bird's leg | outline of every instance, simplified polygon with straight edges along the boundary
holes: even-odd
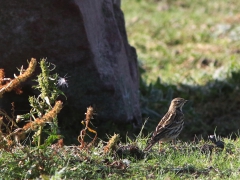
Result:
[[[172,141],[173,145],[175,146],[176,145],[176,141],[175,137]]]
[[[176,146],[177,142],[175,137],[172,141],[172,143],[175,149],[178,150],[178,147]]]
[[[159,142],[159,152],[160,154],[163,150],[162,151],[161,146],[162,142],[160,140]]]

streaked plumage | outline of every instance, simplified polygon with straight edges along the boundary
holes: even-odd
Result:
[[[171,104],[168,111],[161,120],[157,126],[155,131],[154,131],[152,136],[147,145],[144,151],[149,151],[152,147],[154,145],[158,142],[165,142],[173,140],[181,133],[183,127],[184,121],[184,115],[182,111],[182,109],[183,105],[188,101],[182,98],[176,98],[171,101]]]

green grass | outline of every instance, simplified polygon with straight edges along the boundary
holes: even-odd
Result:
[[[232,60],[239,60],[240,54],[236,53],[239,48],[240,43],[239,39],[240,33],[240,18],[238,9],[240,2],[233,0],[227,1],[223,0],[217,1],[209,1],[205,0],[197,1],[181,1],[183,0],[170,1],[162,0],[164,1],[152,0],[147,1],[141,0],[134,0],[132,1],[122,0],[122,7],[125,17],[129,41],[136,49],[142,66],[146,71],[144,78],[147,82],[151,82],[155,81],[157,77],[161,78],[163,82],[170,84],[184,83],[194,85],[203,85],[210,80],[218,68],[226,66]],[[205,59],[208,61],[206,65],[201,62]]]
[[[126,144],[122,143],[109,153],[104,153],[104,147],[106,143],[99,139],[97,144],[87,150],[80,150],[78,145],[59,147],[57,143],[51,146],[32,147],[27,144],[8,147],[5,140],[0,149],[0,179],[34,179],[41,178],[45,180],[52,179],[163,179],[167,180],[174,179],[240,179],[240,173],[240,143],[238,130],[240,126],[239,116],[240,98],[239,86],[240,82],[240,17],[239,10],[240,2],[235,0],[214,0],[210,1],[204,0],[197,1],[185,0],[122,0],[122,6],[125,16],[129,41],[137,50],[142,78],[140,82],[142,117],[149,117],[142,134],[132,141],[125,137],[121,137],[122,142],[126,139]],[[185,120],[185,126],[175,147],[170,143],[166,143],[161,146],[161,153],[159,153],[157,145],[147,154],[143,154],[142,149],[146,146],[147,139],[143,134],[147,134],[154,129],[162,115],[166,112],[171,98],[178,96],[188,99],[189,103],[184,106]],[[227,138],[223,138],[225,149],[218,148],[207,140],[207,136],[215,132]],[[212,151],[203,151],[203,147],[213,147]],[[118,149],[122,149],[122,154],[118,155]]]
[[[237,132],[240,126],[238,112],[240,100],[239,82],[240,76],[240,15],[238,9],[240,2],[235,0],[215,0],[211,1],[203,0],[198,1],[184,0],[150,0],[146,1],[142,0],[122,0],[122,7],[125,17],[129,43],[136,48],[140,65],[142,81],[140,88],[142,97],[141,98],[142,110],[144,118],[150,117],[149,123],[145,126],[151,131],[166,111],[171,99],[180,96],[191,101],[184,109],[186,116],[185,128],[181,138],[186,139],[192,139],[194,135],[206,137],[209,134],[217,127],[217,132],[224,136]]]
[[[239,139],[234,141],[225,137],[225,149],[214,147],[212,152],[208,151],[203,152],[201,147],[205,144],[212,145],[210,141],[188,142],[188,143],[179,141],[175,147],[169,143],[163,144],[159,154],[157,145],[147,154],[144,155],[140,158],[136,158],[133,153],[122,156],[118,156],[115,150],[108,153],[103,153],[103,143],[101,140],[99,144],[87,151],[79,149],[79,146],[68,146],[58,147],[54,145],[45,149],[31,148],[27,146],[16,147],[11,151],[7,151],[1,150],[0,162],[1,162],[0,178],[7,179],[34,179],[38,178],[49,179],[240,179],[240,173],[239,169],[240,165],[240,161],[238,157],[240,156],[240,143]],[[136,142],[130,142],[130,145],[140,148],[139,153],[146,143],[146,139],[138,138]],[[116,147],[123,146],[123,144]]]

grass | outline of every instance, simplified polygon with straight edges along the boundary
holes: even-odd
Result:
[[[122,8],[125,15],[128,37],[130,42],[137,50],[140,62],[146,71],[144,78],[147,82],[151,82],[155,81],[157,77],[161,78],[163,82],[170,84],[184,83],[194,85],[203,85],[214,77],[211,77],[219,67],[226,66],[232,60],[239,60],[239,47],[240,43],[239,38],[240,17],[237,8],[240,3],[234,0],[230,1],[209,1],[205,0],[197,1],[184,1],[180,0],[174,1],[168,1],[148,0],[150,1],[136,0],[130,1],[122,0]]]
[[[169,143],[163,144],[160,154],[158,151],[158,146],[154,146],[153,150],[147,154],[137,157],[138,153],[143,153],[141,151],[146,143],[146,138],[139,137],[135,142],[128,142],[127,147],[137,147],[137,150],[131,154],[127,153],[120,155],[117,151],[126,144],[117,145],[115,150],[104,153],[104,141],[99,141],[97,145],[87,150],[80,150],[78,146],[60,146],[57,143],[45,149],[39,149],[35,147],[21,146],[17,146],[10,152],[1,150],[0,163],[1,161],[1,169],[0,178],[7,179],[33,179],[37,178],[48,179],[184,179],[239,179],[240,175],[239,167],[240,163],[239,159],[240,151],[240,141],[227,138],[223,139],[225,145],[224,149],[219,148],[209,141],[202,140],[191,142],[184,142],[178,141],[177,145],[173,146]],[[213,146],[212,151],[207,150],[203,151],[203,145]],[[129,151],[125,149],[124,151]]]
[[[140,88],[142,97],[141,98],[143,117],[145,118],[149,117],[148,131],[154,127],[165,112],[168,105],[172,98],[180,96],[191,101],[184,109],[186,117],[185,129],[181,136],[182,139],[190,140],[196,135],[205,137],[212,133],[217,126],[217,132],[224,136],[237,132],[239,125],[239,97],[240,93],[239,89],[240,69],[240,43],[239,39],[240,35],[240,17],[238,9],[240,2],[234,0],[226,1],[222,0],[216,1],[199,0],[201,1],[165,0],[134,0],[132,1],[122,0],[122,7],[125,17],[129,43],[136,48],[138,55],[142,80]]]
[[[174,179],[240,179],[240,173],[240,143],[238,130],[240,113],[240,94],[239,90],[240,76],[240,29],[239,1],[233,0],[215,0],[211,1],[203,0],[198,1],[182,0],[130,0],[132,1],[122,0],[122,6],[125,16],[129,41],[137,50],[139,58],[141,75],[142,75],[140,86],[141,96],[141,105],[143,117],[148,117],[148,121],[140,135],[133,140],[127,137],[120,137],[121,142],[111,144],[97,138],[94,145],[84,148],[84,136],[77,137],[79,144],[70,146],[64,145],[62,141],[52,144],[56,139],[50,139],[52,145],[46,144],[38,147],[27,143],[32,141],[32,138],[21,144],[12,142],[11,146],[7,144],[10,139],[4,139],[5,134],[1,132],[0,153],[0,179],[36,179],[40,178],[45,180],[52,179],[163,179],[167,180]],[[178,95],[191,101],[184,106],[185,118],[185,126],[176,147],[169,143],[162,144],[160,154],[157,145],[146,155],[141,151],[145,146],[148,138],[147,134],[154,129],[158,121],[167,110],[170,100]],[[224,148],[219,147],[206,137],[215,132],[221,135],[224,143]],[[85,132],[96,132],[88,127],[85,121]],[[43,98],[48,106],[50,99]],[[55,132],[50,132],[48,139],[52,136]]]

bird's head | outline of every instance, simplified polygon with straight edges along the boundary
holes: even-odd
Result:
[[[172,100],[171,103],[169,110],[171,109],[171,110],[175,109],[179,109],[181,112],[182,110],[183,105],[188,101],[182,98],[176,98]]]

